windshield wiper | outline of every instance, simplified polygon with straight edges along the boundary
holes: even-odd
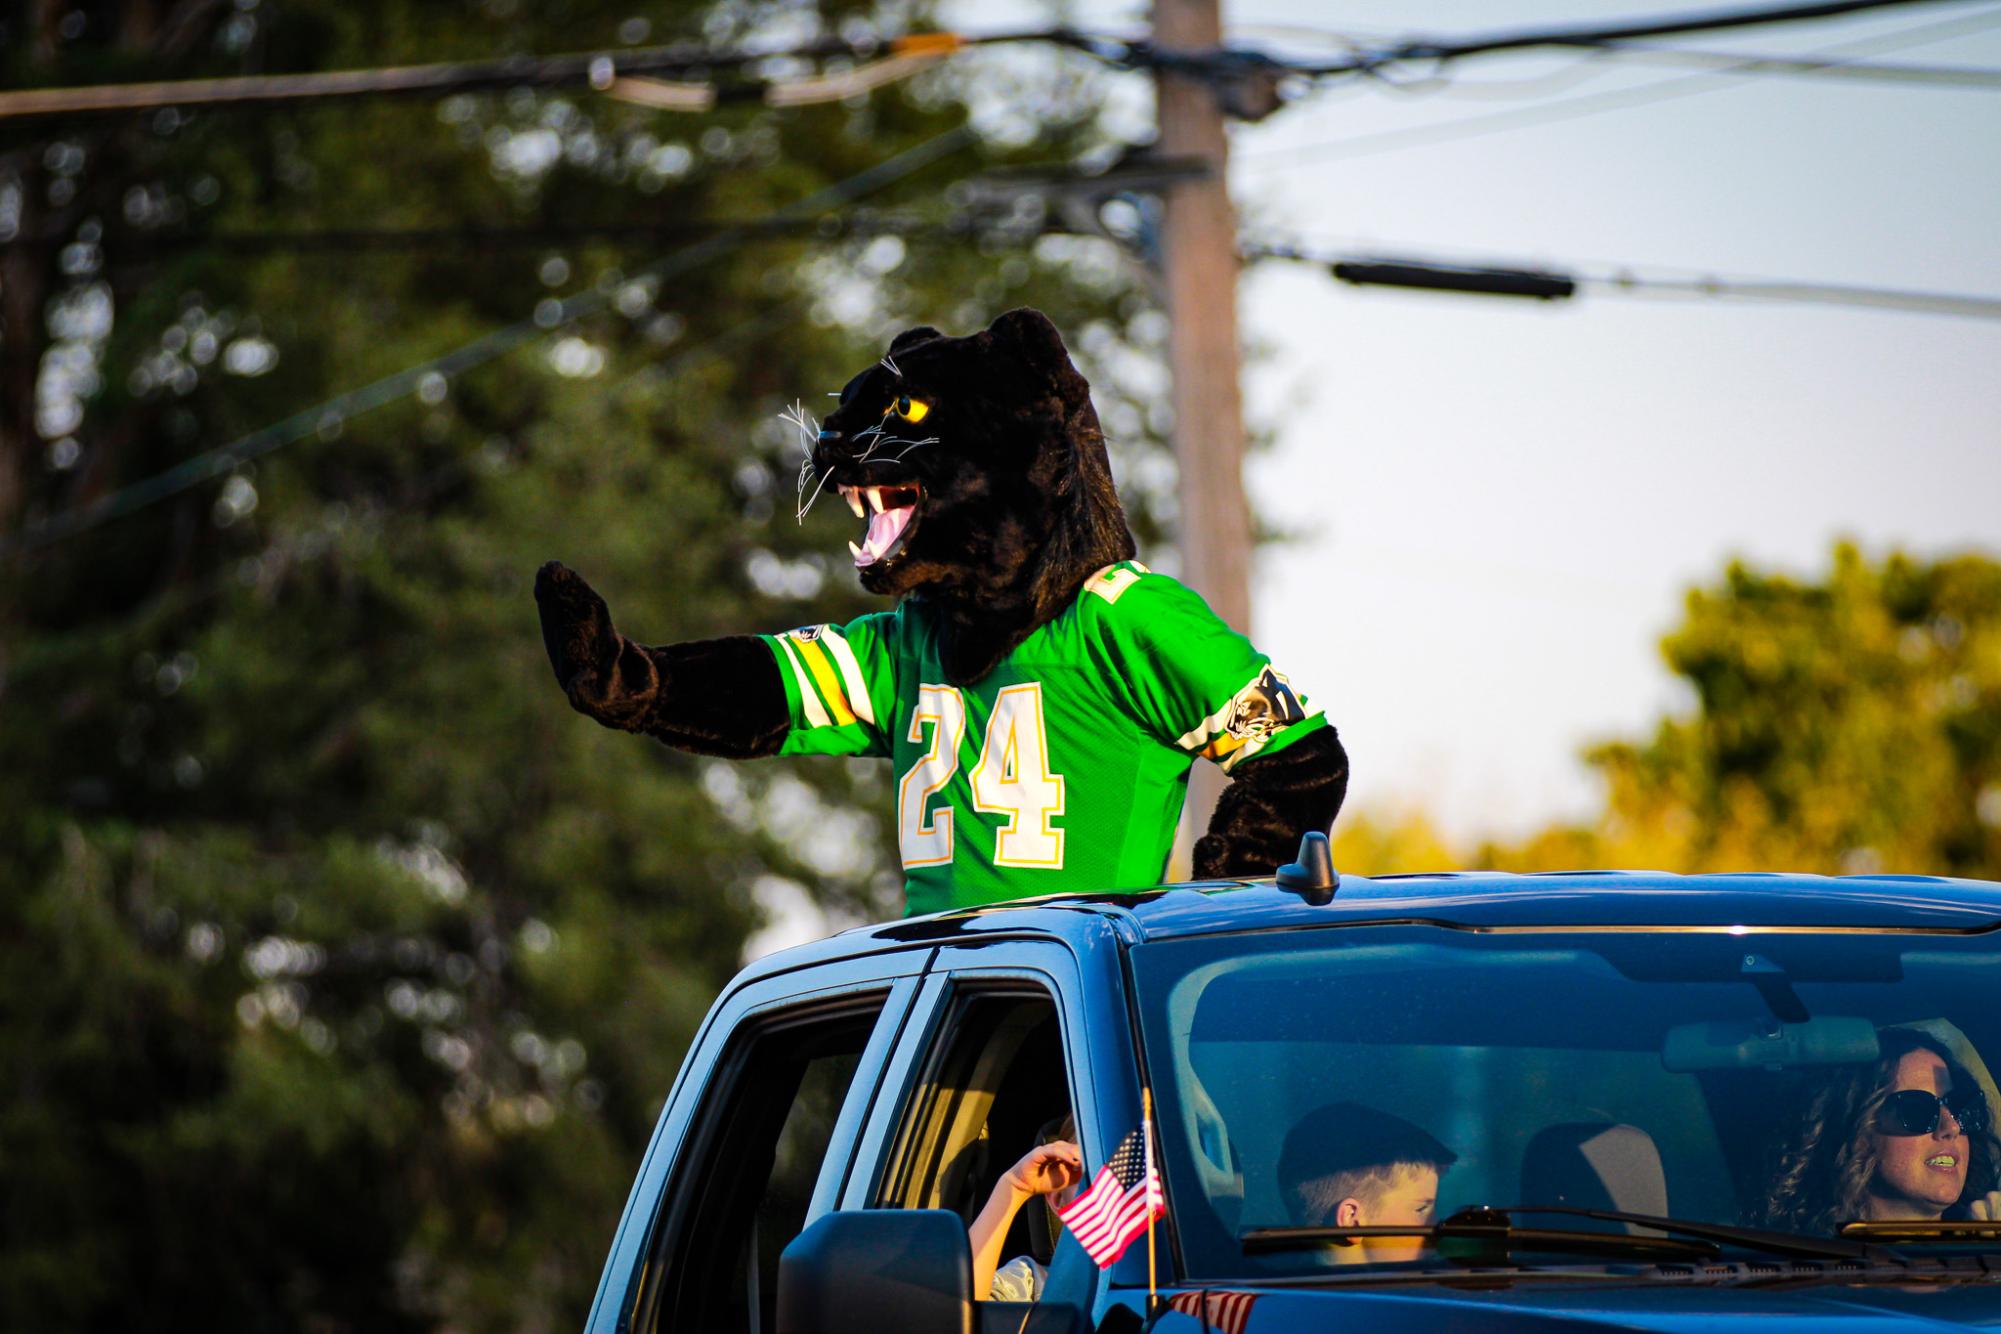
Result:
[[[1502,1213],[1549,1214],[1631,1224],[1679,1235],[1775,1254],[1800,1258],[1845,1260],[1882,1258],[1879,1251],[1860,1240],[1811,1237],[1795,1233],[1679,1219],[1667,1216],[1561,1206],[1513,1205]],[[1845,1238],[1853,1227],[1870,1225],[1851,1225],[1842,1230]]]
[[[1654,1260],[1715,1260],[1722,1250],[1713,1240],[1562,1229],[1515,1227],[1507,1211],[1477,1206],[1463,1209],[1434,1225],[1387,1225],[1254,1228],[1240,1234],[1240,1244],[1247,1253],[1315,1249],[1329,1242],[1346,1245],[1370,1237],[1421,1237],[1434,1242],[1468,1241],[1479,1245],[1472,1255],[1446,1255],[1446,1259],[1473,1264],[1499,1263],[1514,1252],[1525,1251]]]
[[[1839,1236],[1897,1244],[1931,1242],[2001,1241],[2001,1220],[1882,1220],[1849,1222],[1841,1227]]]
[[[2001,1223],[1939,1223],[1851,1224],[1840,1238],[1825,1238],[1646,1214],[1559,1206],[1519,1205],[1503,1209],[1481,1206],[1462,1209],[1434,1226],[1270,1228],[1247,1230],[1240,1239],[1246,1252],[1300,1249],[1329,1242],[1351,1242],[1367,1236],[1420,1236],[1436,1240],[1466,1239],[1491,1243],[1502,1250],[1546,1250],[1645,1258],[1714,1260],[1725,1245],[1770,1254],[1805,1259],[1881,1261],[1887,1258],[1868,1238],[1927,1240],[1942,1237],[2001,1237]],[[1623,1233],[1523,1228],[1514,1225],[1511,1216],[1545,1214],[1635,1225],[1671,1235],[1657,1237]],[[1878,1232],[1876,1228],[1903,1228],[1902,1233]]]

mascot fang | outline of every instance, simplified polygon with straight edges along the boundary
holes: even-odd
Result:
[[[840,496],[867,527],[851,550],[862,587],[899,600],[894,608],[839,625],[648,647],[616,633],[605,604],[576,573],[552,561],[535,583],[545,645],[570,704],[600,722],[700,754],[738,758],[804,753],[887,756],[896,777],[898,835],[910,913],[927,912],[1053,892],[1148,887],[1161,880],[1194,759],[1215,760],[1233,777],[1193,855],[1198,878],[1266,875],[1291,855],[1303,830],[1329,828],[1345,794],[1348,763],[1335,731],[1245,639],[1216,617],[1191,589],[1138,563],[1087,388],[1052,323],[1024,308],[965,338],[917,327],[898,336],[881,362],[853,378],[813,442],[801,490]]]

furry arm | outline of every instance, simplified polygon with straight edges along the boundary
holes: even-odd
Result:
[[[754,758],[777,753],[789,727],[788,707],[779,668],[769,649],[753,635],[650,647],[638,644],[615,631],[606,604],[582,577],[558,562],[548,562],[537,573],[535,592],[545,646],[559,683],[573,708],[608,727],[649,735],[684,751],[730,758]]]
[[[1304,831],[1328,831],[1343,801],[1348,781],[1348,758],[1334,728],[1329,725],[1272,755],[1245,762],[1220,796],[1208,830],[1193,848],[1193,873],[1199,879],[1268,875],[1295,856]]]

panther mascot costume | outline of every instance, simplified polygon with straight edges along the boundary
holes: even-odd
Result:
[[[647,647],[617,633],[603,601],[573,570],[553,561],[539,571],[535,588],[547,650],[572,706],[609,727],[647,734],[684,751],[738,759],[795,753],[886,756],[893,761],[908,912],[920,913],[1061,891],[1151,886],[1161,880],[1194,759],[1212,759],[1233,776],[1193,854],[1198,878],[1264,875],[1289,858],[1303,830],[1329,828],[1346,792],[1347,759],[1333,726],[1189,588],[1138,563],[1086,383],[1046,316],[1020,308],[966,338],[917,327],[896,336],[882,361],[854,377],[811,444],[804,486],[838,492],[867,528],[851,551],[862,587],[899,603],[846,624]]]

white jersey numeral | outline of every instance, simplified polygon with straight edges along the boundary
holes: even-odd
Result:
[[[899,794],[899,840],[902,863],[906,868],[950,863],[953,855],[953,812],[948,802],[933,811],[926,810],[931,797],[944,788],[957,770],[965,725],[964,699],[958,689],[948,686],[920,685],[918,701],[912,715],[907,739],[923,744],[926,723],[931,726],[928,750],[902,779]]]
[[[1041,684],[1027,683],[1002,688],[997,695],[978,761],[970,776],[973,807],[982,813],[1006,816],[1006,823],[996,831],[995,864],[1012,867],[1058,869],[1063,865],[1064,835],[1051,821],[1065,812],[1065,779],[1050,769]],[[957,773],[966,720],[963,694],[955,686],[921,685],[907,740],[925,745],[929,747],[902,779],[899,790],[899,847],[905,868],[946,864],[953,860],[953,811],[948,801],[931,810],[930,802]]]
[[[1052,827],[1051,819],[1064,813],[1064,777],[1050,772],[1040,683],[1006,686],[998,692],[980,760],[970,776],[974,805],[981,813],[1005,815],[1007,823],[996,832],[995,864],[1016,867],[1061,868],[1063,860],[1063,832]]]

